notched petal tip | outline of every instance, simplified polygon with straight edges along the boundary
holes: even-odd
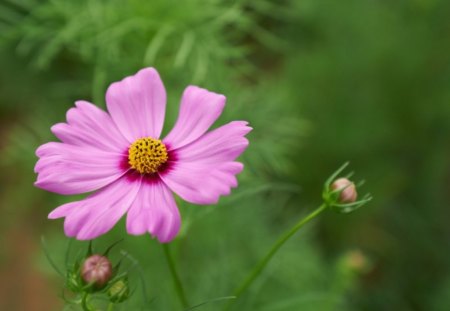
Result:
[[[35,174],[39,174],[42,169],[42,168],[44,165],[43,166],[42,161],[40,158],[36,163],[34,167],[34,172]],[[34,184],[38,183],[39,177],[38,175],[38,180],[37,179],[35,183]]]
[[[44,144],[43,144],[38,147],[35,152],[35,155],[40,158],[48,154],[49,149],[50,149],[54,146],[55,142],[49,142]]]
[[[226,101],[226,96],[220,93],[217,93],[201,87],[194,85],[190,85],[185,88],[185,89],[183,93],[183,96],[197,96],[202,97],[209,96],[210,99],[215,99],[208,101],[212,104],[220,104],[225,105]]]
[[[108,88],[106,92],[106,101],[108,110],[116,125],[128,141],[132,142],[139,138],[150,136],[155,138],[159,138],[163,127],[166,103],[166,92],[162,81],[157,71],[152,67],[142,69],[135,74],[124,78],[120,81],[112,83]]]
[[[128,212],[127,215],[126,226],[126,230],[128,234],[136,236],[140,236],[145,234],[147,233],[147,229],[145,225],[145,223],[142,219],[142,217],[146,217],[144,215],[140,215],[140,216],[134,218],[130,217],[130,212]]]
[[[244,164],[240,162],[233,162],[229,165],[230,167],[230,171],[234,174],[236,175],[241,173],[242,172],[244,168]]]
[[[33,185],[38,188],[42,189],[41,182],[38,180],[34,182]]]
[[[144,184],[139,193],[129,210],[127,215],[126,226],[128,233],[134,235],[141,235],[146,233],[150,234],[152,238],[156,238],[162,243],[167,243],[174,239],[178,233],[181,225],[181,217],[172,193],[161,180],[151,184]]]
[[[225,106],[226,102],[226,96],[222,94],[210,91],[207,89],[192,85],[186,87],[184,91],[182,96],[180,109],[180,113],[187,113],[196,112],[194,108],[201,108],[198,112],[202,112],[212,114],[217,118],[222,112]]]
[[[59,122],[61,123],[57,123],[52,126],[51,127],[50,129],[53,134],[57,135],[56,133],[60,132],[58,131],[64,130],[64,128],[68,126],[67,124],[63,123]]]
[[[153,67],[147,67],[138,71],[136,75],[142,74],[146,74],[150,76],[160,78],[159,72]]]
[[[74,107],[73,107],[69,109],[68,110],[66,113],[66,120],[67,124],[72,125],[76,124],[79,116],[79,114],[77,110],[80,108]]]
[[[164,139],[173,149],[178,149],[183,147],[196,140],[207,132],[207,131],[222,113],[225,106],[226,98],[224,95],[212,92],[206,89],[195,86],[188,86],[184,91],[181,100],[179,114],[178,118],[174,127]]]
[[[93,106],[96,108],[97,108],[96,106],[89,102],[84,100],[76,100],[78,101],[74,101],[76,102],[74,103],[77,108],[82,109],[89,108]]]
[[[248,121],[241,120],[239,121],[233,121],[229,123],[235,125],[233,126],[238,126],[242,127],[243,133],[243,135],[245,135],[252,131],[254,129],[250,126]]]
[[[166,219],[165,222],[166,222],[163,228],[160,228],[159,232],[155,234],[150,233],[154,239],[156,237],[160,243],[169,243],[175,239],[177,237],[181,227],[180,215],[173,217],[169,220]]]
[[[87,241],[92,240],[98,237],[98,236],[103,234],[107,232],[105,232],[98,235],[95,235],[80,233],[75,236],[77,240],[82,241]]]
[[[155,68],[151,67],[147,67],[140,70],[134,74],[126,77],[121,80],[111,83],[107,89],[106,94],[106,98],[113,96],[117,93],[122,93],[124,87],[131,84],[143,82],[150,83],[148,84],[155,83],[163,85],[162,80],[158,72]],[[122,94],[116,94],[119,96]]]
[[[67,203],[60,206],[51,211],[48,215],[48,219],[56,219],[65,217],[72,212],[77,203]]]
[[[152,236],[152,238],[156,238],[160,243],[165,244],[172,242],[176,237],[178,233],[178,230],[176,233],[166,237],[162,236],[163,237],[157,236]]]
[[[65,215],[61,215],[57,210],[54,210],[48,214],[47,218],[50,219],[55,220],[53,219],[58,219],[64,217],[65,217]]]

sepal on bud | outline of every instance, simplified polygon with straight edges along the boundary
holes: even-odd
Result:
[[[352,212],[373,199],[370,194],[366,194],[361,200],[357,200],[357,188],[361,186],[365,181],[362,181],[355,185],[349,178],[354,174],[350,173],[346,176],[342,178],[337,178],[349,164],[349,161],[343,165],[330,176],[325,183],[322,196],[325,204],[336,212],[343,213],[348,213]]]

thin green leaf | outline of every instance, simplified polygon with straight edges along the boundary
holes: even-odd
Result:
[[[64,262],[66,267],[67,267],[69,263],[70,251],[72,247],[73,241],[75,239],[69,238],[68,241],[65,254],[65,258]]]
[[[328,189],[331,184],[342,171],[348,166],[350,162],[346,162],[339,168],[327,179],[325,183],[325,187]]]
[[[226,297],[221,297],[213,299],[206,301],[194,306],[184,310],[184,311],[188,311],[196,309],[207,304],[223,301],[228,300],[236,299],[238,297],[234,296],[224,296]]]
[[[123,250],[121,250],[121,252],[125,257],[126,258],[132,262],[134,266],[136,266],[139,271],[139,277],[141,281],[142,287],[142,293],[144,298],[144,302],[145,306],[148,306],[154,301],[149,299],[147,292],[147,287],[146,282],[144,276],[144,272],[139,263],[136,259],[127,252]]]
[[[103,256],[107,257],[105,256],[109,256],[108,255],[112,248],[113,248],[124,240],[123,238],[115,242],[106,249],[103,255]]]
[[[91,256],[93,253],[93,241],[91,240],[90,239],[87,251],[86,256],[87,257]]]
[[[189,31],[189,32],[185,33],[179,49],[178,52],[175,57],[174,66],[176,68],[182,67],[185,63],[194,45],[195,41],[195,36],[193,32]]]
[[[48,261],[52,267],[57,273],[63,277],[65,277],[64,273],[59,268],[51,257],[49,252],[47,246],[44,236],[41,236],[41,243],[46,257]]]
[[[161,28],[152,39],[147,48],[144,58],[144,65],[150,65],[154,63],[157,54],[160,49],[164,43],[169,34],[173,31],[172,27],[166,25]]]

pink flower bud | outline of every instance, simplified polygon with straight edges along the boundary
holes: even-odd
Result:
[[[92,283],[97,287],[101,287],[105,285],[110,279],[112,275],[112,266],[110,261],[106,257],[96,254],[94,254],[86,259],[83,264],[81,270],[81,276],[84,281],[89,284]]]
[[[349,180],[346,178],[339,178],[332,183],[331,188],[334,192],[336,190],[340,190],[344,189],[340,194],[339,198],[339,202],[342,203],[351,203],[356,201],[357,197],[356,187],[355,187],[354,183]]]
[[[360,251],[357,250],[349,252],[348,257],[348,264],[351,269],[357,271],[362,271],[368,264],[366,256]]]
[[[349,271],[360,274],[367,273],[372,269],[372,265],[370,261],[362,251],[358,250],[353,250],[348,252],[348,253],[344,255],[343,260],[344,267]]]

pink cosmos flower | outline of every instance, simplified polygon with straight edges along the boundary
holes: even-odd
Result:
[[[152,68],[144,68],[134,75],[112,84],[106,92],[107,113],[89,102],[79,101],[67,113],[67,122],[54,125],[51,130],[61,142],[49,142],[39,147],[36,152],[39,159],[34,169],[38,175],[35,184],[39,188],[65,195],[94,192],[83,200],[62,205],[49,214],[50,219],[65,217],[64,228],[66,235],[82,240],[93,239],[109,231],[126,212],[126,227],[129,234],[140,235],[148,232],[163,243],[171,241],[179,232],[181,221],[173,192],[186,201],[197,204],[216,204],[220,196],[229,194],[231,189],[237,186],[236,175],[242,171],[244,164],[234,161],[248,147],[248,141],[244,136],[252,129],[243,121],[234,121],[211,131],[206,132],[221,114],[225,104],[226,97],[195,86],[188,86],[182,96],[178,118],[174,127],[165,138],[160,139],[165,115],[166,97],[165,89],[157,71]]]

